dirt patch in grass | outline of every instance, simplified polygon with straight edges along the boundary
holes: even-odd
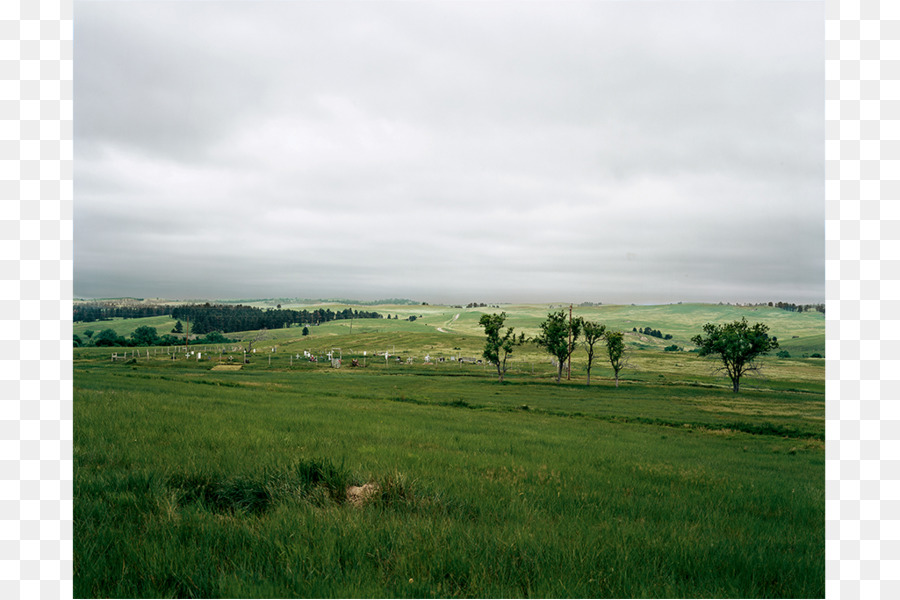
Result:
[[[222,364],[212,367],[211,371],[236,371],[241,370],[243,365]]]
[[[347,488],[346,495],[347,500],[351,505],[359,507],[363,506],[380,496],[382,490],[380,485],[371,481],[361,486],[350,486]]]

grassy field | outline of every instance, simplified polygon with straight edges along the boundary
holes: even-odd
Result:
[[[437,357],[480,356],[479,312],[440,307],[396,306],[378,312],[422,316],[414,322],[361,320],[320,325],[304,338],[297,328],[271,331],[240,370],[212,370],[220,364],[236,368],[244,354],[233,345],[200,347],[202,358],[152,348],[113,362],[110,353],[126,349],[80,348],[74,351],[75,597],[824,597],[824,361],[768,358],[761,376],[746,381],[738,395],[712,370],[714,363],[687,352],[664,352],[632,335],[631,365],[617,389],[602,362],[585,386],[583,357],[575,360],[571,381],[556,384],[547,356],[530,346],[521,348],[503,385],[489,366],[437,361]],[[653,307],[595,307],[579,312],[622,329],[649,326],[680,339],[690,338],[697,321],[738,319],[748,309],[675,305],[653,318]],[[795,341],[825,335],[820,316],[765,310],[772,332]],[[512,325],[530,332],[547,315],[545,307],[506,307]],[[302,359],[304,350],[320,356],[337,347],[345,359],[340,369]],[[371,497],[359,502],[351,486],[375,485]],[[401,363],[372,355],[386,349],[405,357]]]
[[[708,322],[727,322],[746,317],[751,323],[761,321],[770,326],[770,334],[778,337],[781,348],[798,357],[815,353],[825,355],[825,320],[823,314],[814,312],[794,313],[775,308],[700,304],[671,304],[656,306],[606,305],[574,308],[574,315],[606,324],[608,328],[626,332],[627,343],[634,348],[661,350],[673,343],[689,351],[693,346],[689,338],[702,332],[702,326]],[[461,309],[443,306],[421,305],[385,305],[365,308],[386,315],[398,315],[399,319],[359,319],[352,322],[352,333],[380,333],[383,345],[393,341],[398,334],[417,333],[441,334],[434,337],[436,343],[453,348],[444,338],[456,336],[480,352],[483,330],[477,323],[483,312],[508,312],[507,324],[530,336],[536,335],[548,312],[569,307],[557,304],[549,305],[501,305],[498,309],[486,308]],[[127,338],[138,326],[147,325],[156,328],[160,335],[170,333],[176,321],[168,316],[74,323],[73,332],[85,339],[84,330],[98,331],[108,328]],[[343,336],[350,333],[351,321],[333,321],[313,328],[315,334]],[[301,337],[299,326],[285,329],[269,330],[266,338],[271,341],[296,340]],[[649,327],[674,336],[670,341],[638,334],[631,330]],[[329,304],[328,308],[336,311],[360,307],[341,304]],[[241,338],[253,338],[257,332],[245,332],[227,336]],[[315,308],[308,305],[283,305],[284,308]],[[412,324],[407,320],[411,315],[418,318]]]

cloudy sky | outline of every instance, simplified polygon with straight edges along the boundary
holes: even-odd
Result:
[[[288,297],[407,298],[435,302],[589,301],[639,303],[686,301],[824,301],[824,31],[822,2],[459,2],[413,2],[75,2],[75,297],[125,296],[210,299]]]

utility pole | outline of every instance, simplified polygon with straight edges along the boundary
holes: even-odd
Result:
[[[570,304],[569,325],[568,352],[567,376],[567,380],[570,380],[571,372],[571,365],[572,343],[572,304]]]

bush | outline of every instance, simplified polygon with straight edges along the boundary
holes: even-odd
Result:
[[[778,352],[777,351],[776,356],[779,358],[789,358],[791,357],[790,353],[786,350],[782,350]]]
[[[234,341],[226,337],[219,331],[212,331],[205,336],[204,343],[229,343]]]
[[[111,329],[104,329],[97,334],[93,339],[96,346],[122,346],[126,345],[125,339],[118,335],[117,335],[115,331]]]
[[[159,342],[159,336],[157,330],[152,327],[144,325],[137,328],[131,335],[133,343],[137,346],[152,346]]]
[[[680,349],[677,345],[673,344],[672,345],[665,347],[663,350],[668,352],[679,351]]]

